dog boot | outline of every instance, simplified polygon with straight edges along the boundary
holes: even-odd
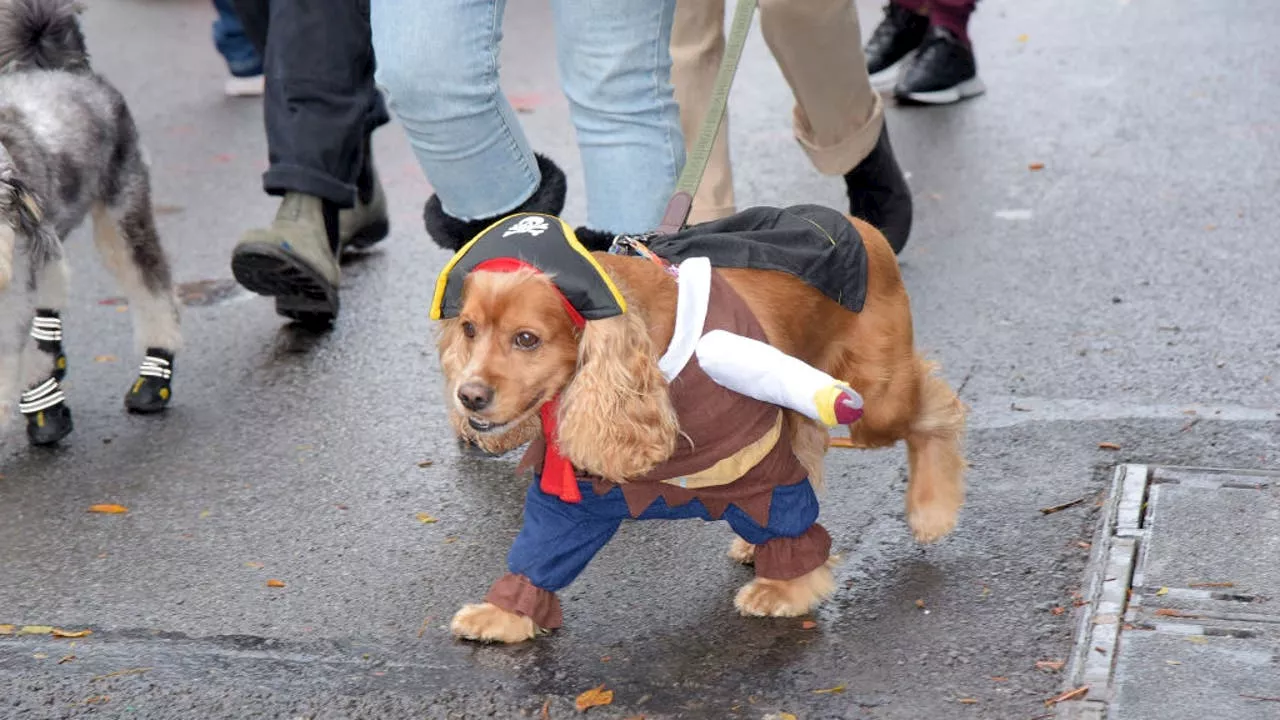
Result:
[[[57,378],[51,377],[46,380],[36,384],[21,394],[18,410],[27,418],[27,434],[32,445],[43,446],[55,444],[68,435],[73,429],[71,412],[65,403],[65,395]]]
[[[557,215],[563,210],[567,188],[565,174],[554,162],[545,156],[536,153],[537,163],[542,179],[530,198],[511,210],[492,217],[468,220],[453,217],[445,213],[438,195],[433,194],[424,207],[424,222],[428,233],[440,247],[456,252],[477,234],[503,217],[522,212],[535,212]]]
[[[132,386],[125,399],[126,408],[131,412],[142,414],[149,414],[159,412],[167,406],[171,398],[171,384],[174,356],[172,352],[159,348],[148,348],[139,372],[139,376]]]
[[[381,184],[375,176],[368,201],[358,197],[356,204],[352,208],[340,210],[338,216],[339,232],[339,244],[342,251],[353,250],[364,250],[383,240],[389,234],[389,223],[386,198]]]
[[[247,289],[262,295],[275,297],[277,313],[307,326],[321,328],[330,326],[338,314],[340,270],[335,251],[338,246],[338,211],[317,197],[291,192],[285,195],[274,221],[269,228],[251,230],[243,236],[233,251],[232,270],[237,281]]]
[[[870,154],[844,176],[850,201],[850,214],[871,224],[883,233],[896,254],[902,250],[909,237],[913,214],[913,199],[905,178],[896,160],[890,143],[887,125],[882,130],[877,142]]]
[[[62,326],[60,315],[57,311],[45,309],[36,309],[30,334],[37,344],[37,349],[54,357],[52,375],[54,379],[60,381],[65,378],[68,366],[66,357],[62,347]]]

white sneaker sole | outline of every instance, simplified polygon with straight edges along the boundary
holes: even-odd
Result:
[[[249,77],[232,77],[227,80],[224,86],[224,93],[230,97],[250,97],[263,95],[265,90],[265,83],[263,74]]]
[[[983,94],[986,89],[984,84],[979,77],[975,76],[952,87],[942,90],[926,92],[905,93],[896,96],[900,99],[922,104],[937,105],[952,104],[968,98]]]
[[[913,50],[896,63],[880,71],[869,76],[871,84],[873,89],[879,91],[891,90],[901,77],[904,70],[915,57],[917,51]]]

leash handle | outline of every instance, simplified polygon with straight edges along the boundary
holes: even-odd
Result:
[[[685,165],[678,180],[674,193],[667,206],[662,220],[656,232],[662,235],[678,232],[684,225],[691,210],[693,200],[706,168],[717,135],[725,114],[729,94],[758,0],[737,0],[730,31],[712,92],[707,113],[701,125],[697,139],[687,156]]]

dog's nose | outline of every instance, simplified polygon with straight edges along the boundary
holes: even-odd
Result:
[[[492,388],[482,383],[476,382],[468,382],[459,387],[457,395],[462,405],[469,410],[480,411],[489,405],[492,401],[494,392]]]

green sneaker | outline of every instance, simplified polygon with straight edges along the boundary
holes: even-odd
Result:
[[[308,326],[322,328],[331,325],[339,311],[340,266],[330,247],[324,225],[322,204],[319,198],[298,193],[286,193],[271,227],[251,230],[243,236],[234,249],[231,264],[235,279],[248,290],[262,295],[276,297],[276,313]]]
[[[353,208],[341,210],[339,214],[339,240],[341,250],[365,250],[385,238],[390,233],[386,198],[379,180],[375,174],[373,194],[368,204],[357,202]]]

